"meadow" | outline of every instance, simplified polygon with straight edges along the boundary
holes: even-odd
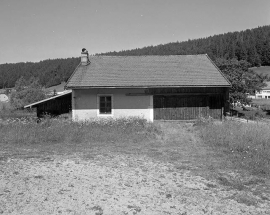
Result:
[[[11,152],[13,148],[19,149],[30,148],[37,151],[51,153],[58,153],[63,154],[68,153],[72,153],[86,150],[95,146],[102,147],[109,147],[115,144],[127,144],[131,147],[133,143],[143,142],[157,137],[161,132],[157,127],[143,119],[137,118],[122,118],[118,120],[108,119],[95,120],[83,122],[75,122],[61,118],[50,118],[49,116],[39,120],[35,117],[31,116],[23,116],[25,117],[6,118],[0,122],[0,131],[1,147],[10,148]]]
[[[270,106],[270,99],[252,99],[252,102],[250,103],[256,104],[262,106],[268,106],[266,105]]]
[[[243,169],[247,170],[252,174],[266,177],[270,176],[270,124],[257,122],[255,123],[241,123],[231,120],[227,120],[221,123],[210,120],[197,120],[189,130],[181,129],[178,134],[174,123],[170,123],[160,122],[150,123],[140,117],[113,119],[109,118],[80,122],[73,122],[71,119],[46,117],[40,120],[33,116],[33,113],[16,111],[16,114],[8,113],[0,115],[0,141],[1,148],[6,150],[7,156],[11,156],[16,149],[15,156],[23,155],[24,149],[35,151],[35,157],[40,153],[53,154],[70,154],[78,152],[88,152],[96,147],[103,150],[123,150],[133,152],[135,148],[138,153],[145,153],[153,157],[170,160],[177,160],[177,153],[171,154],[170,152],[180,140],[190,142],[189,137],[192,134],[196,140],[202,142],[204,147],[210,147],[218,154],[222,154],[232,164],[234,169]],[[186,126],[185,123],[181,123],[182,128]],[[174,132],[174,136],[170,135],[172,129]],[[166,142],[166,138],[174,141]],[[189,127],[191,123],[186,123]],[[21,149],[21,153],[16,153]],[[13,118],[9,116],[13,114]]]
[[[262,66],[260,67],[253,67],[249,69],[251,69],[258,74],[268,75],[269,77],[270,73],[270,66]]]
[[[201,138],[204,142],[212,147],[216,150],[225,154],[227,158],[233,165],[235,169],[244,169],[248,170],[251,174],[256,175],[262,175],[268,177],[270,176],[270,134],[269,132],[270,128],[270,124],[263,123],[257,122],[246,123],[242,123],[231,121],[227,121],[219,124],[214,124],[210,123],[204,126],[199,129]]]
[[[270,210],[269,203],[270,199],[269,166],[270,152],[269,141],[270,137],[269,132],[270,126],[266,124],[246,123],[239,123],[229,120],[222,122],[209,119],[200,119],[195,122],[166,122],[158,121],[150,123],[140,118],[105,119],[80,122],[73,122],[68,119],[47,117],[37,123],[36,117],[31,116],[16,118],[1,118],[0,123],[0,165],[2,172],[0,190],[0,206],[6,199],[10,199],[1,210],[5,213],[42,213],[87,214],[91,213],[98,214],[164,214],[168,213],[175,214],[201,213],[208,214],[228,213],[233,214],[266,214]],[[59,208],[55,202],[61,203],[63,207]]]

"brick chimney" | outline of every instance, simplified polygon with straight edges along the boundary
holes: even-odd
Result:
[[[81,54],[81,63],[82,65],[86,65],[90,64],[89,56],[88,51],[84,48],[83,47]]]

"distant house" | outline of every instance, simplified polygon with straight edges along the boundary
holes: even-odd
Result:
[[[270,99],[270,82],[266,82],[267,86],[262,88],[262,90],[258,91],[256,91],[255,95],[255,99]]]
[[[5,94],[0,94],[0,102],[8,102],[9,100],[8,96]]]
[[[70,77],[66,85],[66,89],[72,90],[72,116],[74,120],[88,120],[95,118],[114,117],[112,118],[136,116],[137,117],[143,117],[149,121],[158,120],[189,120],[201,117],[211,117],[219,119],[227,113],[228,109],[228,103],[230,83],[221,72],[214,64],[207,55],[180,55],[158,56],[93,56],[89,59],[88,53],[84,48],[81,54],[81,62]]]

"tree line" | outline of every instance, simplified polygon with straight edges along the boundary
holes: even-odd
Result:
[[[60,84],[63,81],[67,81],[70,76],[75,69],[78,65],[80,61],[80,58],[69,58],[65,59],[50,59],[42,61],[36,63],[30,62],[23,63],[23,62],[18,63],[6,64],[0,64],[0,88],[11,88],[15,86],[16,81],[23,77],[27,80],[34,78],[38,79],[40,84],[45,87],[48,87]]]
[[[232,32],[211,36],[204,38],[190,40],[182,42],[175,42],[154,46],[150,46],[129,50],[125,50],[117,52],[113,52],[101,53],[100,55],[122,56],[145,55],[180,55],[207,54],[214,61],[218,58],[244,60],[248,62],[253,66],[265,66],[270,65],[270,26],[264,26],[256,28],[238,32]]]

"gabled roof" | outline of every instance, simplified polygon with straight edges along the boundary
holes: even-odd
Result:
[[[28,105],[24,106],[24,108],[31,108],[36,106],[37,105],[48,101],[51,100],[64,96],[65,96],[72,93],[72,92],[71,90],[67,90],[62,93],[63,94],[58,95],[45,99],[39,101]]]
[[[187,55],[147,56],[90,56],[90,64],[85,66],[80,64],[76,69],[68,81],[66,87],[67,89],[94,88],[118,87],[121,88],[152,87],[195,86],[209,86],[230,87],[230,83],[213,63],[208,56],[204,54],[205,55]]]

